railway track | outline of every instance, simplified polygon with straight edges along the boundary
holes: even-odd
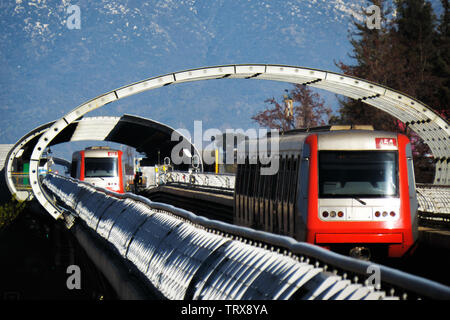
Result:
[[[140,195],[144,196],[153,201],[167,203],[192,212],[198,215],[207,217],[209,219],[217,220],[229,223],[233,223],[233,193],[222,189],[212,188],[202,188],[196,187],[194,188],[187,185],[179,184],[171,184],[169,185],[161,186],[152,189],[139,192]]]

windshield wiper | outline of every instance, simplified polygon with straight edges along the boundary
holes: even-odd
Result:
[[[365,202],[358,198],[354,196],[351,198],[354,199],[361,203],[361,204],[366,205],[366,202]]]

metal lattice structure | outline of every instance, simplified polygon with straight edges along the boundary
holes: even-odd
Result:
[[[169,171],[162,180],[163,184],[173,183],[188,184],[192,186],[209,187],[217,188],[221,188],[229,190],[234,190],[236,178],[234,174],[223,174],[205,173],[191,172]]]
[[[450,217],[450,188],[431,185],[426,185],[422,184],[417,186],[417,193],[420,211],[428,213],[446,214]]]
[[[89,112],[126,97],[164,86],[193,81],[230,78],[271,80],[301,84],[323,89],[362,101],[386,112],[403,122],[423,139],[425,143],[429,145],[436,162],[436,171],[434,184],[445,185],[450,184],[450,148],[449,144],[450,130],[448,121],[444,119],[423,103],[402,93],[369,81],[337,73],[314,69],[294,66],[251,64],[245,65],[230,65],[207,67],[177,72],[151,78],[130,84],[99,96],[80,105],[55,122],[39,139],[31,156],[30,169],[30,179],[33,193],[45,209],[55,218],[59,217],[61,213],[49,200],[41,188],[38,176],[38,165],[40,157],[52,140],[56,138],[61,131],[77,119]]]

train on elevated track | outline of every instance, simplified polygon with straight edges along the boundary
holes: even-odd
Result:
[[[124,167],[122,163],[122,151],[101,146],[97,147],[89,147],[84,150],[74,152],[72,156],[71,171],[71,177],[90,183],[95,186],[104,188],[119,193],[124,193]]]
[[[404,135],[395,133],[376,131],[366,126],[362,128],[332,126],[331,127],[303,130],[294,130],[275,136],[267,136],[258,140],[258,144],[265,143],[269,151],[271,145],[278,144],[278,155],[274,153],[279,165],[275,174],[262,175],[262,169],[269,165],[261,163],[258,153],[250,148],[251,140],[244,143],[247,148],[238,150],[238,162],[234,201],[234,223],[240,225],[288,236],[353,256],[367,259],[371,256],[400,257],[414,249],[418,234],[417,200],[416,196],[411,144],[409,139]]]

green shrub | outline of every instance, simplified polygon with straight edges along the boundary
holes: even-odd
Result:
[[[26,204],[25,200],[24,202],[20,202],[18,201],[13,197],[11,200],[1,205],[0,206],[0,230],[7,226],[8,225],[25,209]]]

